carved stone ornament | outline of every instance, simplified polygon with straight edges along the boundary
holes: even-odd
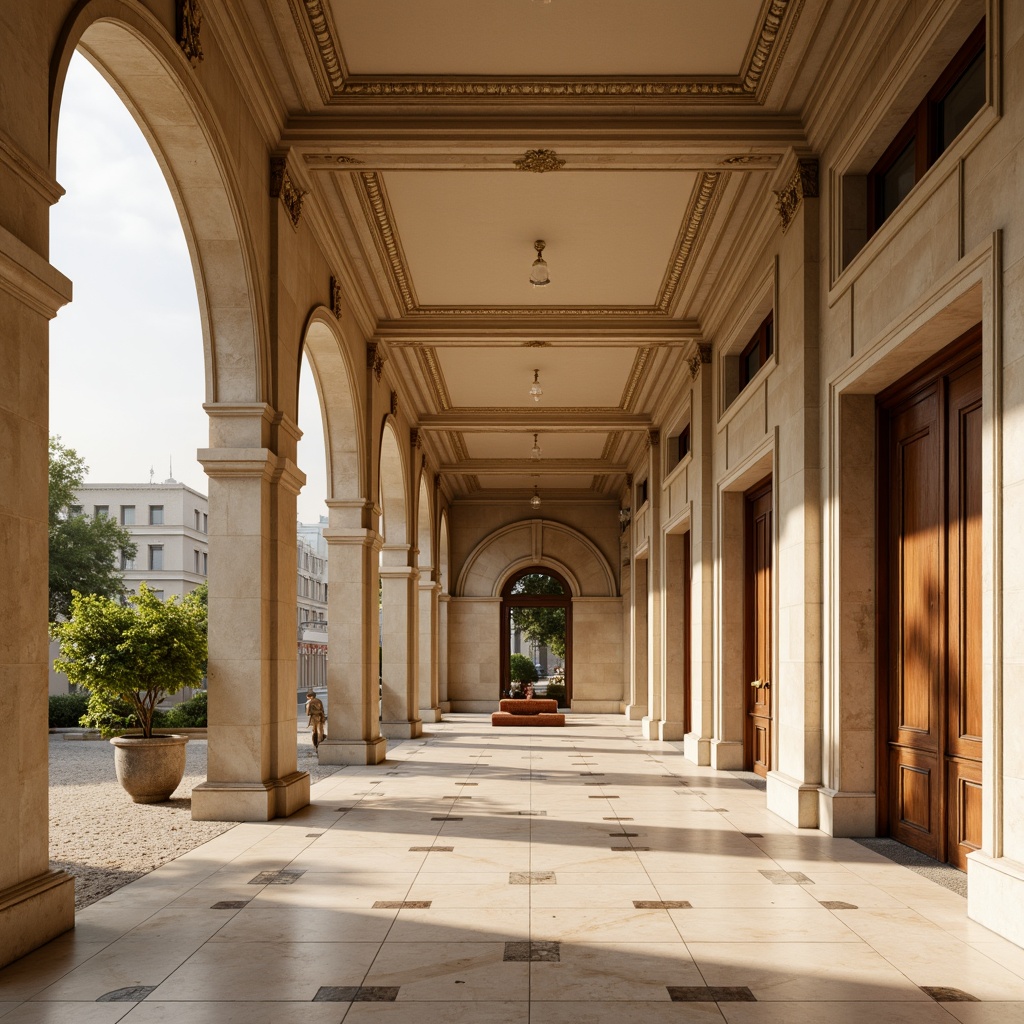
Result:
[[[376,381],[379,383],[381,379],[384,363],[384,358],[380,353],[376,343],[371,343],[367,345],[367,368],[373,371]]]
[[[272,157],[270,173],[270,194],[272,198],[280,198],[285,206],[294,228],[298,226],[301,215],[303,203],[307,193],[294,185],[287,170],[287,162],[285,157]]]
[[[708,344],[698,344],[696,352],[689,361],[689,366],[692,380],[698,376],[702,364],[711,364],[712,345]]]
[[[626,476],[626,484],[629,489],[632,489],[633,485],[633,474],[629,473]]]
[[[187,59],[194,67],[203,60],[204,56],[200,40],[200,32],[202,16],[199,0],[178,0],[177,11],[178,43]]]
[[[396,391],[392,390],[390,394],[390,412],[392,416],[397,416],[398,412],[398,395]]]
[[[330,279],[331,307],[333,313],[337,319],[341,320],[343,315],[342,306],[342,289],[340,284],[337,279],[332,275]]]
[[[364,162],[359,159],[345,155],[341,155],[328,153],[305,153],[303,157],[304,162],[311,167],[322,168],[328,168],[347,165],[359,165]]]
[[[410,428],[410,439],[411,447],[415,450],[420,450],[422,447],[422,442],[420,432],[418,428]]]
[[[653,448],[660,446],[660,432],[656,429],[650,429],[648,432],[648,446]]]
[[[559,170],[564,166],[566,161],[558,157],[554,150],[546,149],[527,150],[523,157],[515,160],[514,165],[517,169],[537,173],[542,173]]]
[[[798,161],[797,170],[787,186],[783,190],[775,192],[776,203],[784,231],[791,224],[802,199],[819,198],[819,182],[818,161],[814,159],[802,159]]]

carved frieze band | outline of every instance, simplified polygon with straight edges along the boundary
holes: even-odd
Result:
[[[367,346],[367,368],[373,371],[375,379],[379,383],[381,380],[384,363],[384,357],[380,352],[377,343],[369,343]]]
[[[442,79],[407,79],[394,80],[348,75],[326,0],[301,0],[319,55],[321,67],[315,70],[326,76],[330,91],[336,96],[395,97],[564,97],[568,98],[697,96],[701,97],[754,98],[780,40],[782,23],[789,8],[802,6],[802,0],[767,0],[751,49],[747,66],[736,79],[702,79],[674,78],[573,80],[567,79],[526,80],[512,77],[489,79],[470,77]]]
[[[296,187],[287,171],[287,161],[285,157],[272,157],[270,163],[270,194],[272,198],[280,198],[288,213],[293,227],[297,227],[301,217],[302,209],[305,198],[308,193]]]
[[[702,343],[697,345],[697,352],[689,359],[689,366],[691,375],[691,379],[696,379],[703,364],[710,364],[712,355],[712,346],[709,344]]]
[[[784,231],[790,225],[802,200],[819,197],[819,168],[817,159],[800,159],[798,163],[797,169],[787,186],[780,191],[775,192],[776,204]]]
[[[204,56],[200,39],[202,16],[199,0],[179,0],[177,7],[178,44],[193,67],[203,60]]]
[[[565,165],[566,161],[558,157],[554,150],[546,149],[535,149],[526,151],[523,157],[515,160],[514,165],[517,169],[537,173],[542,173],[559,170]]]
[[[392,390],[390,394],[390,414],[397,417],[399,404],[397,391]]]
[[[406,311],[412,313],[418,306],[406,269],[406,262],[393,227],[393,220],[382,180],[377,173],[367,171],[359,175],[363,188],[360,197],[374,233],[380,255],[389,269],[394,286]]]
[[[410,429],[410,445],[413,450],[422,450],[422,440],[420,430],[414,427]]]

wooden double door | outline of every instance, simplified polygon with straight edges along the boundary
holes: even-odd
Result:
[[[772,767],[772,555],[773,538],[772,523],[772,482],[769,478],[748,491],[745,497],[745,542],[744,546],[745,604],[744,655],[746,682],[746,708],[745,759],[747,768],[764,778]]]
[[[981,844],[982,731],[981,494],[982,413],[979,328],[879,397],[879,582],[881,641],[879,651],[881,830],[935,858],[966,869],[966,855]]]

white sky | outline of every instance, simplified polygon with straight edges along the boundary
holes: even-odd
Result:
[[[50,431],[81,454],[89,467],[88,482],[148,482],[151,466],[158,482],[167,477],[172,459],[174,478],[207,494],[207,480],[195,451],[208,445],[202,339],[194,277],[182,228],[169,189],[145,138],[116,94],[85,59],[76,55],[69,68],[59,123],[57,172],[66,193],[51,213],[51,263],[73,281],[74,300],[51,323]],[[300,520],[313,523],[325,511],[325,462],[321,421],[313,379],[304,360],[300,388],[299,424],[306,434],[299,446],[298,463],[309,479],[298,499]]]

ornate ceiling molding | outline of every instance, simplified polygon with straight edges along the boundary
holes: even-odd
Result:
[[[513,161],[514,166],[520,170],[538,173],[544,173],[561,169],[567,162],[563,159],[559,158],[554,150],[546,149],[527,150],[523,157]]]
[[[421,371],[431,386],[436,412],[444,412],[452,409],[452,404],[437,357],[436,350],[431,347],[423,347],[416,350]]]
[[[701,175],[694,186],[687,218],[683,225],[677,243],[675,255],[667,271],[661,287],[657,307],[660,312],[668,314],[678,292],[688,277],[692,266],[692,258],[698,249],[721,198],[721,172],[709,171]]]
[[[645,371],[652,351],[648,346],[637,351],[620,403],[620,408],[626,411],[633,411],[635,397],[641,383],[646,375]]]
[[[689,77],[671,76],[646,79],[634,77],[579,79],[560,78],[533,79],[517,76],[488,78],[480,76],[411,77],[389,78],[349,74],[330,11],[329,0],[292,0],[293,16],[299,21],[299,2],[305,17],[307,34],[311,34],[316,52],[307,44],[306,56],[326,98],[465,98],[471,100],[494,98],[558,98],[579,99],[693,97],[757,102],[764,93],[772,70],[788,41],[782,30],[788,13],[794,11],[788,25],[792,29],[804,0],[765,0],[745,65],[738,76]]]
[[[685,220],[678,236],[673,256],[662,282],[655,306],[510,307],[463,306],[459,307],[421,306],[417,301],[382,178],[377,171],[364,171],[356,175],[362,187],[357,192],[383,264],[389,270],[392,287],[408,316],[506,318],[537,317],[668,317],[678,293],[687,280],[697,253],[720,201],[723,188],[724,174],[718,171],[704,171],[696,181]]]

